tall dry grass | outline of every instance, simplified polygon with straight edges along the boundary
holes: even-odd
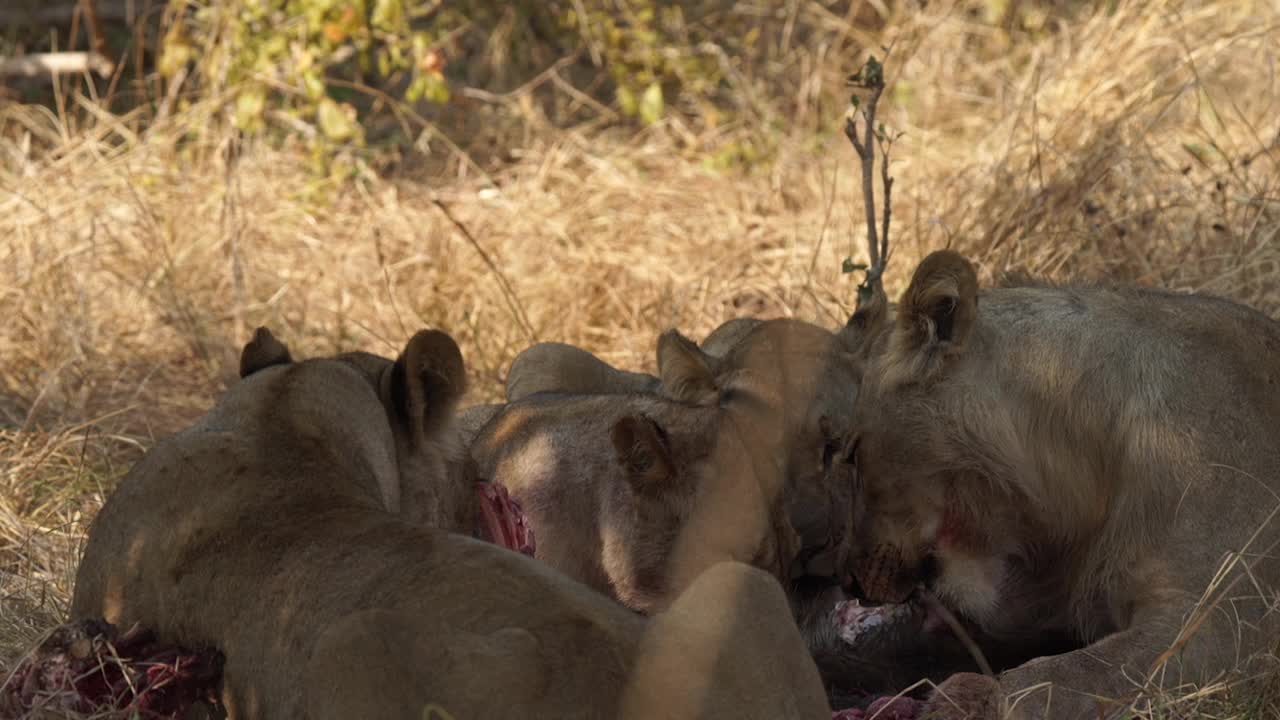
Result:
[[[212,109],[198,104],[154,123],[99,113],[70,133],[64,118],[41,108],[9,105],[0,116],[0,463],[0,673],[64,613],[86,524],[120,475],[146,446],[200,414],[234,374],[236,352],[254,326],[266,323],[301,356],[355,348],[390,354],[419,326],[443,327],[459,340],[469,365],[475,402],[498,397],[505,368],[516,353],[538,338],[577,343],[624,367],[652,369],[655,335],[673,325],[697,337],[732,315],[794,315],[835,327],[851,311],[854,277],[840,275],[841,258],[860,254],[862,219],[852,153],[841,136],[840,77],[861,61],[816,49],[798,67],[775,160],[746,173],[705,170],[703,148],[718,138],[692,138],[675,119],[640,133],[543,126],[531,118],[511,165],[431,183],[371,177],[346,188],[316,188],[299,153],[247,145],[230,164],[223,136],[205,131]],[[1007,34],[958,3],[906,13],[872,34],[849,25],[842,31],[866,44],[895,42],[882,118],[906,136],[895,145],[893,252],[886,283],[896,293],[922,254],[948,244],[975,257],[986,277],[1009,270],[1115,280],[1221,294],[1280,315],[1280,8],[1268,0],[1152,0],[1087,11],[1049,31]],[[473,244],[434,203],[438,199],[471,232]]]

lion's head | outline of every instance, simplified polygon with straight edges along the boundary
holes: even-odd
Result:
[[[732,462],[748,461],[739,471],[741,480],[754,478],[768,505],[781,509],[772,522],[795,534],[798,544],[792,556],[776,559],[787,575],[839,576],[844,570],[850,541],[849,512],[853,475],[847,452],[852,413],[857,394],[856,364],[843,337],[793,318],[752,322],[721,358],[709,354],[673,329],[659,340],[658,367],[664,393],[691,406],[717,407],[725,417],[720,441],[740,448]],[[774,549],[786,552],[785,542]]]
[[[867,328],[862,393],[855,411],[850,457],[857,474],[853,523],[856,529],[854,571],[863,591],[872,601],[903,602],[919,587],[928,587],[951,608],[980,623],[995,617],[1003,587],[1023,549],[1012,544],[1017,488],[1000,486],[991,469],[990,435],[978,442],[967,433],[968,421],[982,422],[984,388],[965,388],[966,376],[957,370],[966,363],[983,363],[983,354],[973,349],[982,339],[974,337],[978,298],[976,271],[966,259],[954,252],[940,251],[923,260],[894,313],[882,313],[877,325]],[[956,420],[956,406],[972,417]],[[954,402],[967,395],[972,402]]]
[[[706,513],[698,513],[698,503],[720,503],[712,477],[717,471],[707,429],[695,426],[696,419],[678,415],[662,418],[656,414],[630,414],[616,421],[611,430],[611,440],[624,483],[604,496],[599,519],[603,548],[602,563],[615,595],[627,606],[649,614],[662,608],[682,590],[675,571],[677,547],[686,531],[698,533],[701,529],[689,527],[696,518],[706,518]],[[757,566],[776,576],[783,576],[779,544],[787,541],[772,524],[748,529],[744,525],[740,540],[731,547],[730,558]]]
[[[459,346],[448,334],[437,330],[423,330],[411,338],[395,361],[366,352],[346,352],[329,359],[301,361],[309,367],[331,373],[351,368],[374,390],[385,409],[394,440],[395,464],[399,477],[399,485],[382,487],[386,507],[412,520],[463,531],[474,526],[476,510],[471,487],[475,480],[474,467],[462,444],[460,434],[452,426],[455,407],[466,391],[467,377]],[[271,368],[295,364],[289,349],[266,328],[260,328],[242,350],[239,373],[244,379]]]

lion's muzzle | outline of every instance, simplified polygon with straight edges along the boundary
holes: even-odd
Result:
[[[858,582],[869,601],[880,603],[901,603],[906,601],[915,589],[918,579],[915,574],[904,562],[904,555],[901,548],[893,544],[883,543],[874,547],[871,552],[860,555],[855,562],[855,572]]]

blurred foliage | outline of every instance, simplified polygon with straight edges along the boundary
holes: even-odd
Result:
[[[163,12],[148,13],[146,24],[117,23],[115,52],[128,56],[145,47],[143,64],[125,63],[133,77],[131,100],[162,109],[202,102],[217,108],[216,118],[247,136],[306,146],[318,174],[340,180],[364,166],[394,164],[437,142],[483,160],[506,157],[512,139],[537,123],[647,126],[665,122],[715,171],[754,167],[772,156],[782,134],[825,135],[834,129],[823,108],[842,105],[840,78],[884,27],[922,8],[922,0],[683,0],[155,0]],[[1018,34],[1049,32],[1067,0],[964,0],[961,6],[973,24],[973,59],[1005,53]],[[60,33],[33,25],[27,34],[10,29],[9,36],[31,38],[31,50]],[[893,88],[894,104],[911,102],[911,87]],[[14,0],[36,14],[41,0]],[[141,40],[136,31],[149,23],[154,25]],[[832,78],[812,83],[825,72]]]
[[[571,10],[564,14],[561,25],[576,35],[606,69],[615,87],[618,107],[625,116],[637,118],[647,124],[658,122],[665,112],[667,94],[682,93],[693,99],[707,100],[724,80],[718,52],[719,48],[702,28],[691,26],[686,20],[685,7],[696,8],[697,3],[679,4],[658,3],[642,0],[623,0],[612,2],[580,2],[581,11]],[[757,29],[746,31],[745,41],[749,45],[759,34]]]
[[[340,152],[365,148],[365,131],[355,99],[360,93],[388,104],[443,103],[451,98],[442,45],[461,23],[456,13],[439,13],[440,4],[407,0],[253,0],[199,4],[189,0],[172,0],[170,24],[161,44],[156,68],[169,82],[178,82],[194,70],[202,93],[225,99],[230,123],[249,136],[275,130],[304,137],[319,167],[342,170],[350,166],[330,163]],[[394,94],[379,89],[382,85],[395,86]]]
[[[369,127],[387,126],[399,142],[409,141],[465,87],[479,85],[491,92],[563,58],[570,58],[583,85],[624,123],[655,124],[676,112],[697,129],[714,128],[751,110],[755,120],[763,119],[755,95],[742,85],[755,81],[765,39],[787,20],[788,43],[803,41],[807,27],[796,27],[797,3],[789,10],[778,3],[736,3],[723,0],[511,0],[246,0],[240,2],[170,1],[164,37],[158,49],[157,69],[167,81],[194,84],[198,96],[224,100],[227,120],[247,135],[272,135],[304,140],[320,170],[344,173],[370,149]],[[766,151],[739,145],[722,151],[717,167],[752,162]],[[849,2],[810,3],[827,15],[846,12]]]

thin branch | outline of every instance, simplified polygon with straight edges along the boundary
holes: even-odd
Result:
[[[880,258],[879,245],[877,241],[876,210],[874,195],[875,145],[874,125],[878,102],[883,90],[883,83],[875,85],[867,100],[862,105],[865,128],[865,139],[859,143],[856,115],[852,114],[846,118],[845,132],[858,153],[861,165],[864,207],[866,217],[868,237],[869,265],[873,268],[879,265]]]
[[[512,287],[501,270],[464,224],[451,213],[447,205],[438,199],[433,198],[432,202],[473,247],[498,281],[505,300],[515,318],[521,325],[531,341],[538,342],[538,338]]]
[[[893,181],[889,174],[889,150],[894,139],[882,129],[877,130],[876,117],[879,101],[885,88],[884,67],[873,55],[858,72],[847,79],[848,85],[869,91],[865,98],[851,97],[851,108],[845,119],[844,133],[857,153],[861,168],[862,191],[867,229],[868,263],[865,267],[865,277],[858,289],[858,304],[861,308],[874,297],[882,293],[882,278],[889,256],[889,235],[891,219],[891,196]],[[882,150],[881,179],[884,190],[882,224],[877,229],[874,184],[877,144]],[[857,268],[849,259],[846,263],[846,272]],[[892,48],[886,48],[886,58]],[[859,116],[864,126],[859,128]]]
[[[355,90],[382,101],[389,107],[403,125],[405,118],[412,120],[420,127],[430,131],[434,137],[440,139],[462,163],[480,175],[488,184],[493,186],[497,184],[489,173],[482,168],[475,160],[436,125],[414,110],[409,104],[399,100],[383,91],[363,83],[350,81],[327,76],[324,81],[328,84]]]
[[[881,167],[882,185],[884,189],[884,197],[882,223],[882,229],[880,241],[879,265],[882,273],[887,264],[889,257],[889,248],[888,244],[891,215],[891,194],[894,180],[889,174],[889,151],[892,145],[893,139],[885,139],[881,148],[883,160]]]
[[[93,52],[105,58],[109,57],[106,51],[106,40],[104,27],[98,9],[97,0],[81,0],[81,4],[89,31],[90,39],[90,47]]]
[[[987,660],[979,647],[955,616],[946,608],[931,593],[923,592],[918,596],[928,610],[944,622],[969,653],[976,663],[983,674],[989,677],[995,677],[992,667]]]

